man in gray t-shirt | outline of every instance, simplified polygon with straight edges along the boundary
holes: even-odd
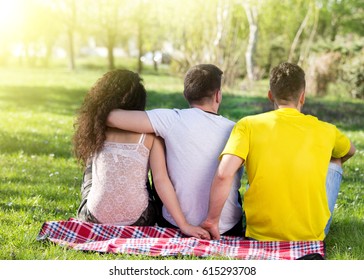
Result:
[[[173,185],[173,198],[161,196],[163,203],[163,216],[167,223],[181,228],[180,218],[181,214],[190,225],[199,226],[207,216],[209,201],[210,187],[218,165],[218,158],[224,147],[235,123],[217,114],[222,99],[221,86],[222,71],[214,65],[203,64],[192,67],[187,73],[184,82],[184,95],[191,108],[187,109],[157,109],[144,112],[137,111],[114,110],[110,114],[107,121],[108,126],[143,133],[154,133],[165,140],[168,173]],[[242,212],[238,190],[240,186],[241,171],[235,177],[227,200],[224,206],[219,223],[219,230],[221,234],[234,235],[243,235],[241,222]],[[156,187],[159,193],[163,191],[161,186],[155,181]]]

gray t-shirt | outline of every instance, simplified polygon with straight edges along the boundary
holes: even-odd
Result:
[[[155,132],[157,136],[164,138],[166,149],[166,157],[169,175],[174,187],[183,213],[189,223],[196,226],[205,220],[208,210],[210,189],[212,181],[219,163],[218,158],[224,147],[229,137],[231,131],[235,123],[221,116],[206,112],[196,108],[188,109],[158,109],[146,111]],[[220,233],[224,233],[229,230],[238,223],[242,215],[242,210],[241,206],[238,202],[238,192],[242,171],[242,170],[236,175],[228,198],[224,206],[219,223]],[[170,214],[163,206],[163,215],[166,220],[172,224],[177,225]]]

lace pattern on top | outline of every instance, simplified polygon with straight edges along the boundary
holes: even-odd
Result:
[[[136,222],[148,205],[148,200],[149,196],[146,187],[146,182],[148,170],[149,149],[144,146],[144,133],[138,143],[125,143],[105,142],[103,148],[98,155],[93,158],[92,183],[92,187],[88,199],[88,207],[92,214],[102,223],[118,225],[130,225]]]

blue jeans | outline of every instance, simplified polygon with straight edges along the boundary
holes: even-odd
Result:
[[[330,162],[326,179],[326,191],[328,202],[329,209],[331,213],[330,219],[329,220],[325,228],[325,235],[327,235],[329,231],[329,230],[332,220],[333,213],[338,195],[342,178],[342,174],[343,172],[342,167],[338,165]]]

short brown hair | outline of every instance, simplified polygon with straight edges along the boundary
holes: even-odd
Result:
[[[189,103],[200,103],[203,99],[211,97],[215,91],[221,89],[221,81],[223,72],[217,66],[210,64],[200,64],[190,68],[186,74],[184,82],[184,95],[186,99]]]
[[[302,68],[297,65],[288,62],[284,62],[273,68],[270,74],[270,89],[275,99],[282,101],[286,101],[290,102],[294,101],[298,101],[299,97],[301,93],[305,88],[305,74]]]

